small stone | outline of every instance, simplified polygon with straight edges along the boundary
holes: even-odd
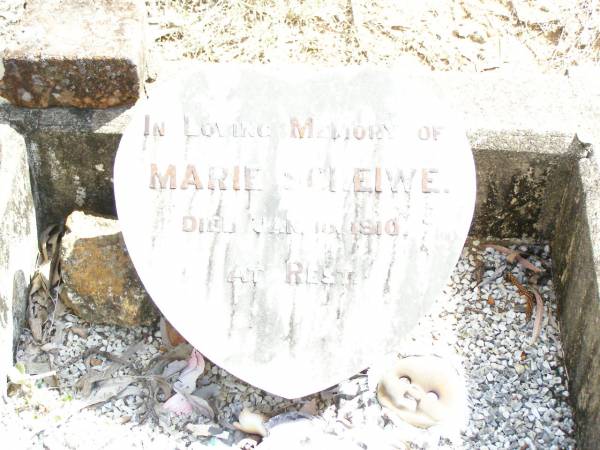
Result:
[[[204,399],[207,400],[218,396],[222,388],[216,383],[212,383],[201,387],[194,392],[194,396],[195,395]]]
[[[70,327],[69,330],[72,333],[84,339],[88,338],[89,332],[87,329],[80,327]]]

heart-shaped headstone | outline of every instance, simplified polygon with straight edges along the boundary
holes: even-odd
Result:
[[[420,318],[442,290],[458,258],[468,232],[474,206],[475,186],[474,164],[465,133],[446,110],[432,100],[419,83],[390,70],[352,68],[332,69],[208,66],[155,89],[148,101],[139,104],[119,146],[114,173],[117,210],[127,248],[143,283],[162,312],[189,342],[215,363],[244,380],[276,395],[293,398],[320,391],[366,368],[377,357],[391,351]]]

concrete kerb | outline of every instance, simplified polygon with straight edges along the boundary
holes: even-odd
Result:
[[[563,195],[555,232],[552,242],[552,250],[554,262],[554,278],[559,306],[562,339],[569,379],[569,383],[577,426],[578,448],[594,448],[600,440],[600,390],[600,298],[599,294],[600,276],[600,170],[594,153],[590,153],[587,158],[580,159],[574,168]],[[591,151],[598,146],[594,145],[586,147]]]
[[[7,369],[12,366],[15,347],[26,315],[29,280],[34,271],[37,253],[37,230],[34,211],[34,203],[31,190],[26,147],[23,137],[10,127],[0,124],[0,215],[1,219],[0,224],[0,396],[5,396]]]
[[[600,141],[592,132],[581,130],[594,130],[593,117],[599,117],[597,108],[565,77],[545,76],[524,78],[454,74],[429,74],[433,90],[441,93],[454,108],[463,112],[476,163],[478,182],[477,203],[471,231],[474,236],[551,241],[555,263],[554,279],[561,308],[562,331],[571,391],[577,419],[579,448],[590,448],[600,437],[592,425],[600,420],[600,300],[598,289],[600,274],[600,206],[598,157],[591,149],[598,149]],[[31,110],[0,103],[0,123],[9,123],[26,137],[35,195],[39,228],[63,219],[73,210],[78,209],[102,215],[115,214],[112,186],[112,165],[121,134],[132,112],[123,108],[100,110],[81,110],[66,108]],[[595,140],[593,146],[582,143],[583,138]]]

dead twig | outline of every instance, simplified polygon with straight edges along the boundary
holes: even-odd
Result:
[[[535,273],[541,273],[543,270],[537,267],[528,260],[522,256],[520,251],[510,249],[506,247],[494,244],[483,244],[487,248],[491,248],[505,255],[508,262],[516,262],[523,267]]]

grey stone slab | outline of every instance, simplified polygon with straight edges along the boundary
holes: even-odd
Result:
[[[22,18],[12,26],[0,59],[0,94],[14,104],[27,107],[44,108],[54,106],[71,106],[83,108],[104,108],[135,103],[142,89],[145,74],[145,4],[138,0],[102,0],[91,3],[83,0],[28,0]]]
[[[575,139],[573,135],[550,135],[496,133],[482,137],[482,133],[478,132],[470,135],[477,169],[477,205],[471,233],[478,236],[513,237],[543,240],[553,236],[556,216],[562,195],[561,187],[566,184],[577,161],[585,154],[584,149]]]
[[[120,226],[129,252],[144,285],[165,316],[189,342],[221,368],[267,391],[290,399],[323,390],[370,366],[374,360],[394,351],[442,291],[467,237],[475,201],[475,170],[467,135],[452,113],[426,94],[426,87],[393,71],[368,68],[281,70],[244,67],[233,73],[228,66],[215,66],[188,73],[152,93],[149,101],[139,106],[121,141],[114,168],[116,202]],[[197,321],[200,316],[211,318],[200,327]]]
[[[29,280],[35,267],[37,252],[37,231],[30,183],[26,149],[23,137],[7,125],[0,125],[0,215],[1,219],[0,224],[0,393],[6,393],[6,371],[13,363],[13,353],[25,316]]]
[[[451,106],[464,113],[468,129],[504,132],[511,134],[520,134],[525,133],[541,135],[571,133],[577,128],[580,118],[574,113],[580,100],[564,76],[550,74],[520,73],[512,71],[498,71],[485,73],[469,74],[454,72],[431,75],[435,85],[434,90],[445,97]]]

